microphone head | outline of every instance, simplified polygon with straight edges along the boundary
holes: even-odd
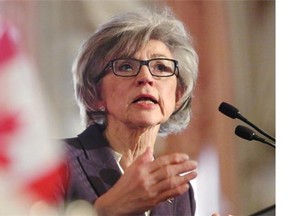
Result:
[[[254,140],[255,136],[255,135],[254,131],[247,127],[240,125],[238,125],[235,129],[235,134],[240,137],[247,140]]]
[[[225,102],[222,102],[219,107],[218,110],[225,115],[229,117],[234,119],[239,117],[239,110],[233,106]]]

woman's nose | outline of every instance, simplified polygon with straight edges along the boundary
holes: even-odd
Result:
[[[155,81],[154,77],[152,75],[149,70],[148,66],[144,65],[142,65],[139,72],[136,77],[136,81],[138,85],[149,84],[149,85],[153,85]]]

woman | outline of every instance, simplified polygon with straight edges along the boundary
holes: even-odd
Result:
[[[194,215],[195,205],[193,190],[189,182],[196,177],[196,162],[190,160],[187,154],[177,153],[154,158],[153,151],[157,136],[176,133],[184,129],[190,121],[191,105],[191,93],[196,81],[198,60],[197,55],[191,45],[190,39],[182,23],[178,20],[166,9],[163,13],[158,13],[144,10],[140,12],[126,13],[115,17],[100,27],[82,47],[73,67],[74,80],[76,97],[84,120],[87,126],[86,130],[77,137],[66,140],[67,144],[69,173],[68,185],[64,192],[65,199],[69,201],[83,199],[92,203],[99,215]]]

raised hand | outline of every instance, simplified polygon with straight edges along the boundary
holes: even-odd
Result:
[[[142,213],[153,208],[155,206],[161,202],[184,193],[189,189],[189,181],[195,178],[197,174],[195,170],[197,167],[197,163],[189,159],[188,155],[178,153],[162,156],[154,160],[153,161],[152,148],[148,148],[132,165],[127,168],[117,183],[108,191],[96,200],[95,205],[98,215],[122,215]]]

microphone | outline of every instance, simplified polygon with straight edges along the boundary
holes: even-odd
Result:
[[[234,119],[237,118],[246,123],[252,127],[260,133],[274,142],[276,141],[274,137],[271,136],[257,127],[257,126],[252,123],[243,116],[240,113],[238,109],[231,105],[225,102],[222,102],[219,107],[218,110],[225,115],[229,117]]]
[[[238,125],[235,129],[235,134],[240,137],[242,138],[250,141],[255,140],[261,142],[265,144],[267,144],[275,148],[275,144],[272,143],[257,135],[254,131],[247,127],[240,125]]]

